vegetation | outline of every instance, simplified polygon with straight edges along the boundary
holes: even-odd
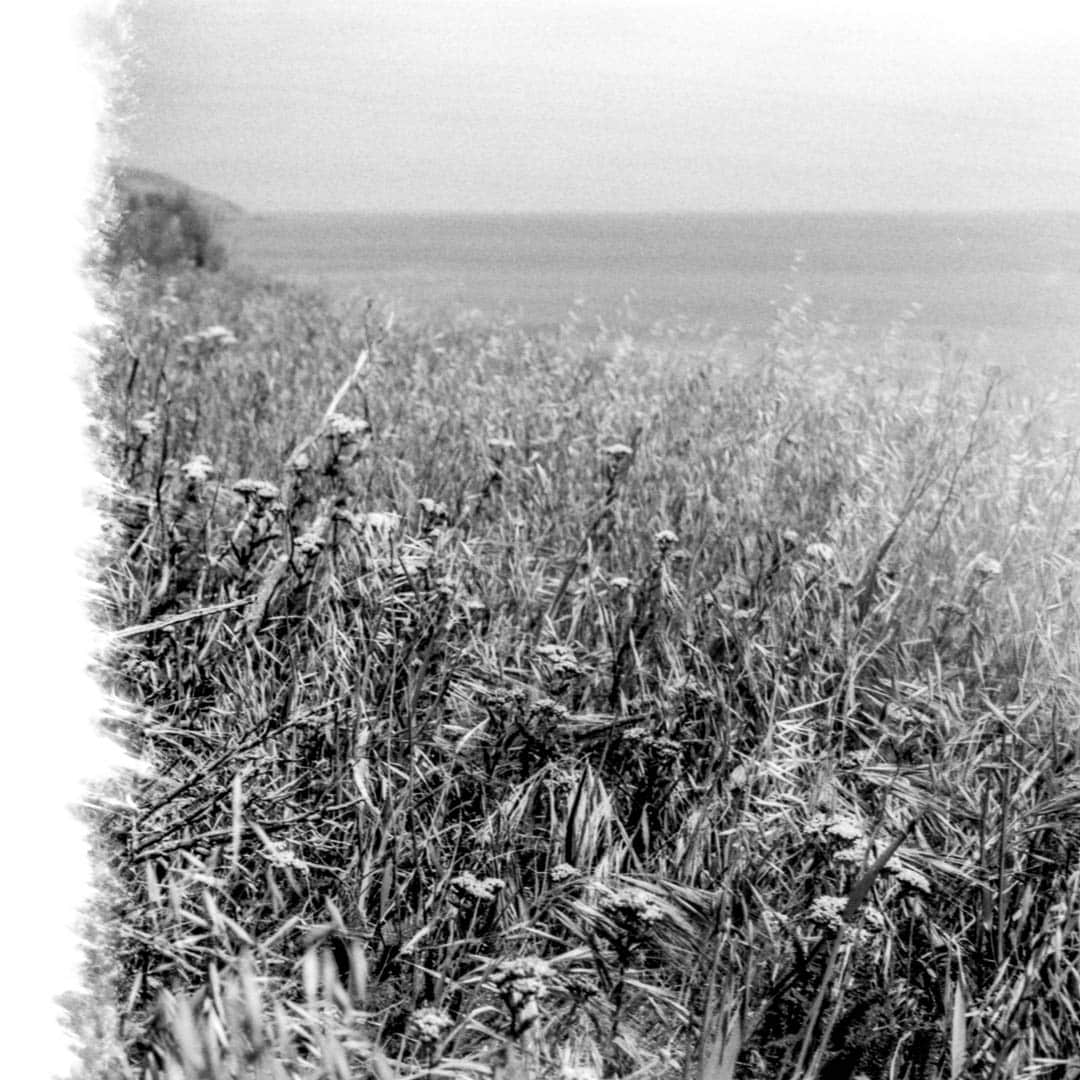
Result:
[[[859,357],[793,303],[757,357],[688,339],[642,341],[579,325],[541,336],[508,323],[399,326],[370,307],[359,316],[282,285],[186,272],[169,280],[127,272],[117,293],[119,328],[106,344],[102,380],[118,480],[103,598],[117,637],[112,687],[134,704],[116,731],[154,773],[101,795],[92,810],[110,876],[97,947],[119,1018],[119,1052],[87,1039],[85,1074],[150,1078],[791,1078],[1074,1077],[1080,1037],[1080,799],[1076,792],[1080,443],[1055,420],[955,355],[941,355],[933,372],[894,339]]]
[[[226,249],[217,234],[216,222],[221,216],[220,206],[229,206],[218,199],[214,205],[190,189],[166,177],[140,170],[120,170],[116,175],[119,214],[106,235],[107,265],[112,271],[124,265],[140,263],[153,270],[168,270],[187,266],[214,271],[222,269],[226,263]]]

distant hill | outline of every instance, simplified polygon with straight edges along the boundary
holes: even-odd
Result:
[[[213,218],[220,221],[244,216],[245,212],[240,206],[221,197],[194,187],[165,174],[143,168],[120,165],[113,167],[113,176],[121,206],[129,194],[142,195],[155,192],[170,196],[184,192],[203,210]]]

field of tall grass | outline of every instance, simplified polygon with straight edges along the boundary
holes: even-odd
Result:
[[[101,417],[117,490],[110,507],[110,560],[101,570],[101,617],[115,632],[109,688],[131,705],[111,726],[150,773],[97,791],[91,807],[103,880],[90,958],[98,1004],[71,999],[88,1078],[364,1078],[892,1080],[1080,1076],[1080,683],[1080,441],[1056,413],[944,345],[935,353],[895,336],[853,355],[838,328],[814,324],[796,295],[756,354],[682,336],[641,339],[582,321],[543,335],[503,322],[398,323],[374,306],[347,310],[286,285],[188,271],[169,278],[126,273],[115,293],[117,328],[103,345]]]

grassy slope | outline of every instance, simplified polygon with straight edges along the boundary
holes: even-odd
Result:
[[[110,930],[129,1075],[377,1076],[590,1075],[729,1077],[872,1077],[1013,1076],[1080,1046],[1075,1014],[1079,821],[1072,782],[1076,744],[1076,443],[945,360],[939,378],[903,387],[899,351],[847,367],[797,307],[783,314],[761,359],[619,345],[573,333],[537,340],[510,326],[394,326],[339,316],[316,298],[256,282],[186,276],[169,287],[129,279],[118,294],[124,334],[107,348],[103,373],[120,479],[114,560],[105,573],[111,621],[125,632],[112,664],[118,689],[147,710],[121,728],[157,776],[135,784],[133,805],[98,811],[119,893]],[[508,959],[542,957],[550,967],[506,968]],[[192,336],[216,324],[233,337]],[[322,414],[343,383],[332,421]]]

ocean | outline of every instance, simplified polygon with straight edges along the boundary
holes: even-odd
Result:
[[[761,336],[773,320],[777,306],[808,295],[814,319],[836,319],[860,334],[879,334],[900,319],[914,336],[945,336],[958,343],[981,343],[985,350],[1028,356],[1080,354],[1080,215],[711,215],[439,215],[275,214],[242,216],[229,226],[233,264],[320,287],[341,298],[373,297],[402,311],[438,316],[474,310],[490,316],[510,315],[529,326],[555,326],[575,310],[579,316],[646,332],[657,320],[678,321],[707,333]]]

